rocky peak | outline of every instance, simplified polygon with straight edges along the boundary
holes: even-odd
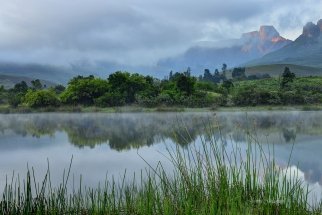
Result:
[[[302,35],[309,38],[315,38],[319,36],[321,31],[319,25],[320,23],[322,26],[322,24],[319,20],[318,25],[316,25],[312,22],[308,22],[303,28],[303,32]]]
[[[259,31],[259,35],[261,40],[272,40],[274,38],[280,37],[280,35],[277,31],[273,26],[261,26]]]

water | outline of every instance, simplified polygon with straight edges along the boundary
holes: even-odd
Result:
[[[76,185],[81,175],[86,186],[94,186],[108,178],[121,178],[126,169],[127,175],[132,176],[134,172],[138,173],[148,167],[147,163],[155,167],[160,160],[165,168],[171,168],[170,162],[166,159],[167,149],[175,146],[188,147],[193,143],[199,144],[201,140],[209,138],[206,127],[210,125],[216,129],[211,138],[224,140],[225,147],[229,149],[236,144],[242,148],[245,148],[249,132],[266,147],[274,148],[277,164],[282,167],[290,166],[290,170],[295,169],[299,172],[299,176],[309,185],[313,195],[320,197],[322,180],[322,112],[286,112],[255,112],[247,113],[243,112],[199,113],[124,113],[108,114],[100,113],[72,114],[68,113],[36,114],[20,114],[0,115],[0,189],[2,190],[6,180],[11,180],[12,175],[26,176],[27,167],[34,168],[36,177],[40,182],[45,174],[49,163],[52,181],[55,185],[62,181],[64,169],[67,170],[72,159],[71,179]]]

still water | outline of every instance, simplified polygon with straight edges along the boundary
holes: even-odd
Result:
[[[83,183],[87,186],[94,186],[108,178],[121,178],[125,171],[129,176],[148,167],[147,163],[152,166],[156,166],[160,160],[164,168],[171,168],[171,164],[164,155],[167,154],[167,149],[177,146],[185,148],[209,139],[209,127],[213,128],[211,134],[211,138],[217,139],[228,148],[235,144],[245,148],[249,133],[262,144],[269,147],[274,146],[275,157],[279,167],[288,166],[299,171],[299,175],[310,187],[314,195],[320,196],[322,184],[322,112],[295,112],[271,111],[263,112],[177,113],[122,113],[108,114],[100,113],[72,114],[68,113],[18,114],[0,115],[0,190],[2,191],[7,177],[16,176],[24,177],[28,167],[34,169],[36,177],[40,180],[44,177],[49,163],[52,182],[57,184],[62,181],[64,169],[68,169],[72,159],[71,177],[76,181],[82,176]]]

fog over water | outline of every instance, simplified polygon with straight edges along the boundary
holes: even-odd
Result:
[[[300,177],[308,184],[313,191],[312,194],[320,196],[322,181],[322,112],[279,112],[246,112],[194,113],[117,113],[113,114],[97,113],[84,113],[20,114],[0,115],[0,189],[2,190],[7,176],[11,177],[13,173],[23,178],[27,170],[27,165],[34,168],[37,180],[43,180],[49,161],[51,176],[54,185],[62,181],[64,169],[68,169],[72,156],[73,160],[71,172],[77,183],[81,174],[84,184],[88,186],[95,186],[106,178],[110,179],[113,175],[117,178],[121,177],[126,169],[129,177],[143,169],[148,168],[146,162],[155,167],[160,160],[166,169],[172,170],[171,164],[163,154],[167,154],[167,148],[179,147],[185,149],[189,147],[200,145],[202,140],[206,142],[211,139],[225,147],[228,152],[236,145],[244,152],[247,147],[247,142],[255,140],[261,143],[265,152],[274,149],[277,165],[283,168],[287,166],[291,152],[290,167],[286,172],[298,168]]]

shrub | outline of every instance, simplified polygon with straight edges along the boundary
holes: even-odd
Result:
[[[24,98],[24,102],[30,107],[35,108],[43,107],[58,106],[60,105],[60,102],[54,91],[48,90],[37,90],[39,91],[28,90],[28,91]]]
[[[122,94],[118,92],[107,92],[102,96],[96,99],[95,100],[94,102],[96,106],[103,107],[108,107],[106,106],[112,107],[117,106],[121,106],[125,104],[125,96]]]

